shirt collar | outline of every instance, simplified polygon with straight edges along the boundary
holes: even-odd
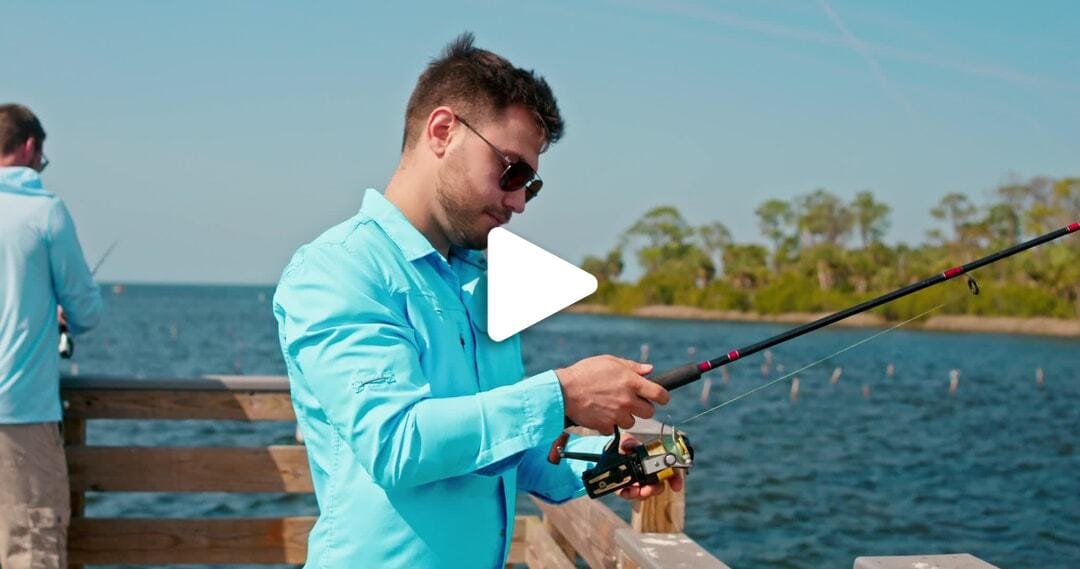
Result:
[[[463,261],[482,271],[486,269],[486,257],[483,252],[476,250],[462,248],[452,245],[450,251],[450,257]]]
[[[412,262],[435,252],[434,248],[425,236],[419,232],[398,208],[377,190],[368,188],[365,193],[360,211],[376,222],[400,249],[408,261]]]
[[[387,199],[378,190],[369,188],[365,192],[360,211],[376,222],[398,246],[410,263],[436,252],[429,240],[408,220],[398,207]],[[451,245],[449,257],[463,261],[481,270],[486,270],[486,257],[481,251],[462,248]]]
[[[25,167],[0,167],[0,191],[32,195],[52,196],[53,194],[44,189],[42,183],[39,173],[31,168]]]

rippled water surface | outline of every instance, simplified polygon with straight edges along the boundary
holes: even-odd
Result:
[[[899,329],[800,374],[797,402],[787,381],[686,424],[683,420],[703,410],[701,384],[679,389],[661,414],[688,432],[697,451],[697,463],[689,481],[686,532],[734,569],[763,567],[850,568],[855,556],[968,552],[1003,568],[1080,568],[1080,340],[1038,337],[921,332]],[[271,309],[272,288],[128,286],[122,294],[107,293],[108,315],[99,329],[79,338],[75,362],[79,374],[189,377],[207,373],[283,374]],[[661,368],[716,355],[784,330],[780,325],[656,320],[562,314],[524,333],[526,367],[534,373],[601,352],[636,358],[647,342],[651,360]],[[134,494],[90,495],[88,514],[156,517],[277,515],[316,512],[311,496],[208,494],[188,495]],[[90,444],[249,445],[291,443],[294,425],[278,423],[92,421],[88,436]],[[730,379],[715,371],[708,403],[714,405],[822,357],[874,333],[868,329],[832,329],[772,349],[772,366],[763,371],[764,356],[751,356],[730,365]],[[959,371],[956,393],[950,394],[950,370]],[[1035,382],[1037,367],[1044,369],[1044,385]]]

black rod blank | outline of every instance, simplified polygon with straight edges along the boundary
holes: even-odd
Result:
[[[858,304],[750,345],[731,351],[719,357],[698,363],[688,363],[658,374],[651,379],[669,390],[684,386],[698,380],[706,372],[728,364],[736,360],[756,353],[895,300],[901,298],[1037,246],[1057,239],[1063,236],[1080,230],[1080,222],[1075,222],[1067,226],[994,253],[960,266],[954,267],[936,275]]]

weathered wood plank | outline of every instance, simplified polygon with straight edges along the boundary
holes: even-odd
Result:
[[[567,557],[560,546],[548,532],[541,520],[534,518],[527,521],[526,553],[525,557],[527,566],[531,569],[574,569],[574,564]]]
[[[311,493],[313,489],[305,448],[296,444],[253,448],[96,447],[75,446],[66,448],[72,490],[78,492],[93,491],[206,492],[262,492]]]
[[[601,502],[586,498],[577,499],[558,506],[554,506],[533,498],[534,502],[540,507],[545,516],[572,545],[589,566],[595,569],[601,568],[615,569],[617,562],[617,550],[614,539],[615,531],[619,529],[630,529],[629,525]]]
[[[520,515],[515,517],[515,522],[510,551],[506,563],[507,566],[525,563],[525,552],[527,532],[527,524],[530,519],[540,520],[538,516],[522,516]]]
[[[62,389],[125,390],[161,390],[248,391],[289,392],[289,384],[287,376],[226,375],[206,375],[195,377],[175,378],[171,377],[155,378],[140,378],[125,376],[88,375],[64,375],[61,379]]]
[[[156,390],[96,390],[66,389],[61,394],[66,402],[66,416],[75,419],[196,419],[293,421],[295,417],[289,394],[278,392],[184,391]]]
[[[68,551],[70,563],[95,565],[104,564],[147,565],[180,564],[302,564],[306,558],[307,537],[315,521],[312,516],[262,519],[130,519],[76,518],[70,523]]]
[[[856,558],[853,569],[908,569],[912,568],[939,569],[998,569],[997,567],[969,554],[962,554],[925,555],[905,556],[885,556],[863,557]]]
[[[621,552],[640,569],[730,569],[728,565],[713,556],[683,533],[638,533],[630,529],[621,529],[616,532],[615,541]]]
[[[549,518],[545,516],[542,520],[545,529],[553,538],[560,547],[567,558],[576,564],[577,558],[577,553],[573,546],[562,534]]]

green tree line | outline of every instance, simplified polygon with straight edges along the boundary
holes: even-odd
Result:
[[[622,313],[644,305],[677,305],[768,314],[835,310],[913,282],[985,254],[1080,219],[1080,178],[1035,178],[1003,184],[994,190],[988,204],[979,204],[963,193],[947,193],[929,213],[935,224],[923,243],[887,245],[882,241],[889,228],[891,208],[867,189],[848,202],[825,189],[817,189],[789,200],[767,199],[755,209],[758,226],[767,245],[735,242],[730,231],[719,220],[699,226],[690,225],[676,208],[665,204],[649,210],[622,233],[616,246],[602,256],[587,255],[581,267],[599,278],[599,291],[588,300],[605,304]],[[983,268],[974,275],[982,291],[978,296],[969,294],[963,282],[948,283],[886,305],[881,310],[885,318],[906,319],[945,301],[945,312],[976,315],[1080,317],[1080,239],[1070,237]],[[636,283],[622,280],[628,255],[636,260],[644,272]]]

